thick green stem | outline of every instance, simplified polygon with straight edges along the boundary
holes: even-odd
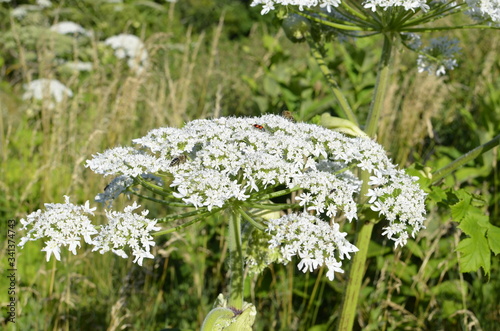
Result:
[[[324,60],[322,52],[319,45],[314,41],[309,33],[306,37],[311,50],[312,54],[316,61],[320,69],[330,86],[335,97],[336,97],[340,107],[339,111],[342,113],[343,117],[358,125],[358,121],[349,104],[347,100],[342,92]]]
[[[446,166],[433,173],[432,180],[435,184],[437,182],[468,162],[474,159],[493,148],[500,144],[500,135],[497,135],[496,137],[484,144],[470,151]]]
[[[343,300],[342,312],[340,318],[337,330],[344,331],[348,331],[352,330],[356,314],[356,309],[360,290],[364,274],[368,248],[369,245],[374,224],[373,222],[368,222],[360,226],[362,227],[358,233],[357,246],[359,250],[354,256],[349,274],[348,285]]]
[[[374,92],[374,97],[371,104],[365,127],[365,131],[370,137],[374,137],[377,133],[377,127],[389,80],[390,74],[390,68],[391,56],[393,45],[393,37],[390,35],[384,35],[384,42],[382,54],[378,69],[378,74]]]
[[[365,269],[367,254],[373,228],[375,223],[371,221],[366,221],[361,218],[358,222],[356,245],[359,250],[354,256],[350,271],[348,280],[338,327],[338,330],[347,331],[352,330],[356,313],[356,309]],[[376,136],[377,131],[377,127],[384,98],[387,88],[389,79],[391,50],[393,46],[393,41],[389,35],[386,35],[384,39],[384,46],[378,70],[378,75],[373,98],[366,124],[365,132],[372,137]],[[368,189],[369,172],[362,172],[361,177],[363,183],[360,193],[360,202],[362,204]]]
[[[229,262],[231,278],[230,283],[230,291],[229,295],[228,306],[241,310],[243,305],[243,291],[244,279],[243,256],[242,248],[241,227],[241,214],[236,210],[234,210],[229,224],[229,240],[230,262]]]

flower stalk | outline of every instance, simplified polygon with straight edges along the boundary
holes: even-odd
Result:
[[[495,147],[500,145],[500,135],[498,135],[492,139],[484,144],[479,146],[463,155],[449,164],[433,173],[432,178],[433,183],[436,183],[470,161],[476,158]]]
[[[242,246],[241,227],[241,214],[236,210],[232,210],[231,217],[229,223],[229,236],[228,240],[229,244],[230,261],[229,262],[231,275],[230,276],[230,286],[229,299],[228,303],[230,307],[241,310],[243,305],[244,267],[244,263]]]
[[[331,71],[329,69],[325,61],[323,56],[323,52],[320,46],[313,39],[311,35],[307,32],[306,36],[311,52],[317,63],[323,75],[329,84],[330,87],[340,106],[339,111],[342,113],[343,117],[359,126],[357,118],[349,104],[344,94],[341,90]]]

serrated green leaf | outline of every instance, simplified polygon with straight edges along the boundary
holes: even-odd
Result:
[[[461,273],[468,272],[474,272],[478,270],[481,266],[486,274],[489,275],[491,266],[490,255],[491,255],[488,243],[485,237],[478,237],[472,238],[467,238],[461,241],[458,245],[457,250],[461,253],[459,257],[459,264]]]
[[[456,222],[460,222],[466,214],[467,213],[470,206],[471,199],[471,195],[464,195],[460,193],[464,191],[458,191],[456,192],[455,193],[456,197],[460,199],[460,201],[450,207],[453,220]]]
[[[428,198],[434,201],[435,202],[440,202],[446,199],[447,195],[445,191],[439,187],[435,186],[434,186],[428,196]]]
[[[493,252],[496,255],[500,253],[500,227],[495,227],[497,226],[490,225],[490,226],[487,232],[487,237],[490,248]]]
[[[454,192],[457,198],[461,200],[465,200],[467,201],[471,199],[471,193],[470,193],[464,189],[460,189],[455,191]]]
[[[490,225],[489,222],[489,216],[479,213],[477,208],[471,207],[468,212],[463,218],[458,227],[466,234],[471,237],[475,238],[476,237],[484,237],[484,236]]]

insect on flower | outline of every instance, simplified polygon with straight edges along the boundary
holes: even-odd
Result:
[[[265,130],[264,126],[263,126],[259,124],[253,124],[254,127],[262,131],[266,131]]]
[[[296,121],[293,115],[292,116],[292,112],[287,110],[283,110],[285,111],[282,111],[281,116],[285,118],[294,123],[296,122]]]
[[[186,155],[182,154],[178,156],[174,158],[173,158],[169,166],[171,167],[176,166],[182,164],[186,161],[187,158]]]

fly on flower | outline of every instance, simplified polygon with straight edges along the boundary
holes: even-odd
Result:
[[[172,160],[169,166],[171,167],[176,166],[177,166],[184,163],[185,162],[187,158],[186,155],[182,154],[172,159]]]
[[[291,111],[285,110],[281,112],[282,117],[283,117],[287,119],[293,123],[297,122],[296,121]]]

